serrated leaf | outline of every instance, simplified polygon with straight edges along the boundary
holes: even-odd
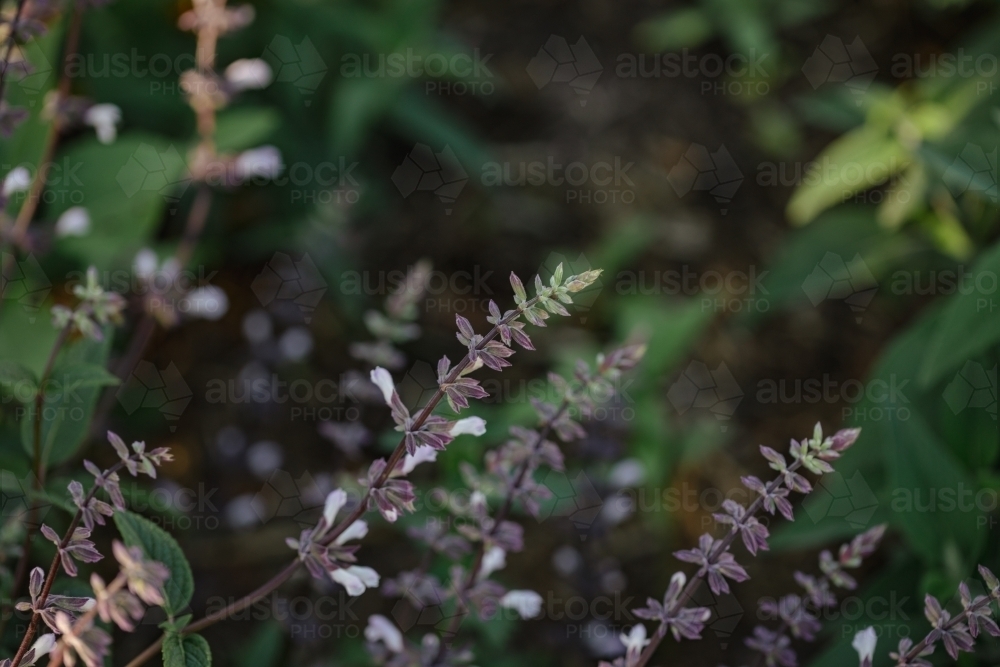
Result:
[[[165,639],[162,648],[163,663],[164,667],[210,667],[212,663],[211,651],[207,641],[199,635],[194,634],[183,636],[170,632]]]
[[[169,616],[175,616],[187,607],[193,594],[193,576],[188,562],[176,540],[157,525],[142,516],[129,512],[115,512],[114,520],[127,546],[140,546],[147,558],[160,562],[170,570],[170,576],[165,584],[165,603],[163,607]]]

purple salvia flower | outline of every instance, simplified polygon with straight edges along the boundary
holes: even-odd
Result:
[[[898,667],[932,667],[931,662],[921,659],[924,657],[930,655],[934,652],[934,646],[932,644],[923,649],[918,655],[909,661],[905,661],[905,656],[912,650],[914,643],[912,639],[908,638],[903,638],[899,642],[897,651],[889,654],[892,659],[897,661]]]
[[[446,382],[451,368],[451,363],[446,355],[438,362],[437,369],[438,376],[437,380],[440,390],[444,392],[450,407],[457,413],[469,406],[468,398],[481,399],[490,396],[480,385],[479,381],[468,377],[458,377],[452,382]]]
[[[371,489],[368,502],[368,509],[377,509],[388,522],[395,522],[403,512],[414,512],[414,502],[416,498],[412,484],[404,480],[389,477],[380,486],[376,487],[376,483],[387,465],[386,459],[380,458],[371,464],[366,477],[359,480],[361,484]]]
[[[946,652],[956,661],[960,651],[971,652],[974,647],[974,642],[965,625],[959,624],[948,626],[951,619],[950,613],[942,609],[937,599],[928,594],[925,598],[925,605],[924,610],[925,616],[934,629],[927,635],[928,644],[934,643],[940,639],[944,645]]]
[[[683,607],[680,597],[686,584],[686,576],[681,572],[677,572],[672,577],[662,603],[649,597],[646,607],[634,610],[635,616],[649,620],[657,620],[669,627],[674,637],[678,641],[682,638],[693,640],[699,640],[705,624],[711,616],[711,612],[708,608],[696,607]]]
[[[98,614],[105,623],[113,622],[124,631],[129,632],[134,630],[136,622],[144,616],[144,608],[139,599],[128,590],[109,591],[101,577],[95,573],[91,575],[90,583],[94,591]]]
[[[156,467],[167,461],[172,461],[173,457],[168,448],[163,447],[154,449],[147,453],[145,442],[139,441],[133,442],[132,447],[134,454],[130,454],[123,440],[115,433],[108,431],[108,439],[118,454],[120,458],[132,476],[138,476],[141,472],[155,479],[157,475]]]
[[[76,628],[72,619],[66,614],[58,612],[56,620],[57,627],[62,636],[61,649],[64,663],[69,667],[75,667],[77,660],[81,660],[87,667],[102,667],[111,642],[111,637],[104,631],[93,626],[92,620],[80,620],[84,627]]]
[[[170,574],[169,569],[161,563],[146,559],[140,547],[127,547],[116,539],[112,544],[113,553],[121,567],[121,571],[126,577],[128,589],[146,604],[160,606],[164,605],[164,585]]]
[[[54,631],[58,631],[56,624],[56,613],[65,612],[75,621],[78,615],[90,609],[94,603],[93,599],[85,597],[71,597],[49,594],[41,604],[41,593],[44,587],[45,573],[40,567],[32,568],[29,578],[29,590],[30,602],[19,602],[14,606],[17,610],[26,612],[30,611],[39,615],[43,622]]]
[[[769,467],[781,474],[785,484],[791,489],[804,494],[809,493],[812,489],[811,484],[803,477],[795,472],[790,470],[783,455],[768,447],[762,445],[760,448],[761,453],[769,462]]]
[[[872,554],[877,548],[887,528],[887,524],[880,524],[858,535],[847,544],[841,546],[838,555],[838,559],[842,567],[855,568],[859,566],[864,558]]]
[[[82,520],[85,527],[89,530],[93,530],[95,525],[105,525],[105,521],[104,517],[109,517],[114,514],[114,510],[111,505],[92,497],[86,501],[86,494],[81,483],[74,480],[67,486],[74,503],[80,511]]]
[[[525,324],[517,321],[514,317],[508,324],[499,324],[502,320],[512,316],[515,311],[509,310],[501,314],[500,310],[493,300],[489,301],[489,310],[490,314],[487,318],[488,322],[497,326],[499,336],[505,345],[509,346],[513,340],[524,349],[531,350],[535,349],[528,335],[524,333],[523,329]]]
[[[978,565],[978,570],[988,589],[990,597],[995,601],[1000,601],[1000,580],[989,569],[982,565]]]
[[[683,550],[673,553],[680,560],[696,564],[701,566],[697,576],[707,576],[710,589],[717,595],[730,592],[726,577],[740,583],[750,578],[744,569],[736,562],[734,557],[727,551],[720,553],[716,559],[712,561],[712,554],[719,542],[707,533],[700,536],[698,547],[688,550]]]
[[[780,486],[775,486],[774,490],[768,491],[767,486],[758,478],[754,476],[746,476],[741,478],[742,483],[749,489],[757,493],[763,497],[763,504],[764,508],[769,514],[774,515],[776,510],[780,512],[788,521],[794,521],[793,511],[791,503],[787,499],[789,494],[789,490]]]
[[[845,572],[844,572],[840,563],[834,559],[830,551],[824,550],[820,555],[820,569],[835,586],[851,590],[855,589],[857,585],[855,579]]]
[[[967,620],[969,633],[973,639],[977,638],[982,626],[992,637],[1000,636],[1000,628],[992,618],[987,596],[977,596],[973,599],[965,582],[961,582],[959,586],[960,597],[963,608],[968,614]]]
[[[836,606],[837,602],[836,598],[830,590],[829,585],[829,580],[825,577],[818,578],[796,571],[794,575],[795,580],[805,589],[808,600],[815,608],[822,609]]]
[[[755,626],[753,637],[745,639],[745,645],[762,654],[767,667],[797,667],[797,658],[795,653],[790,647],[791,640],[788,636],[768,629],[762,626]]]
[[[116,472],[102,471],[94,464],[88,460],[84,460],[84,467],[95,477],[95,484],[104,489],[111,501],[114,509],[121,511],[125,510],[125,502],[120,489],[120,478]]]
[[[718,523],[733,525],[740,534],[746,547],[751,554],[755,556],[758,550],[769,550],[766,539],[769,535],[767,528],[751,515],[747,515],[746,510],[742,505],[728,498],[722,505],[726,513],[713,515]]]
[[[74,578],[77,574],[77,569],[73,559],[88,563],[98,562],[104,557],[97,551],[93,542],[88,539],[91,533],[89,529],[77,527],[64,547],[59,546],[62,541],[58,534],[44,523],[41,528],[42,534],[57,546],[63,568],[68,575]]]

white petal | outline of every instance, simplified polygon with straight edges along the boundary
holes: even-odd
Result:
[[[24,191],[30,187],[32,180],[30,173],[26,167],[16,167],[10,171],[4,179],[3,184],[3,195],[8,196],[14,193]]]
[[[438,450],[428,445],[420,445],[415,450],[414,455],[407,454],[404,459],[402,469],[402,474],[407,475],[418,465],[425,462],[431,462],[436,461]]]
[[[221,319],[228,310],[229,302],[226,294],[219,286],[209,285],[189,291],[186,297],[185,302],[188,315],[214,321]]]
[[[516,610],[521,618],[525,619],[529,619],[537,617],[541,611],[542,597],[536,592],[529,590],[511,590],[501,598],[500,603],[502,607]]]
[[[343,544],[348,541],[356,539],[361,539],[367,535],[369,528],[367,522],[363,520],[357,520],[346,529],[336,538],[335,543],[339,545]]]
[[[387,405],[391,405],[392,395],[394,391],[394,384],[390,373],[385,369],[381,367],[377,367],[370,372],[370,379],[381,391]]]
[[[48,633],[40,636],[32,646],[35,652],[35,660],[51,652],[54,647],[56,640],[54,633]]]
[[[347,501],[347,495],[345,491],[341,489],[337,489],[329,493],[325,501],[323,516],[328,526],[332,526],[337,514]]]
[[[225,70],[225,77],[232,87],[237,90],[262,89],[268,86],[272,80],[272,70],[268,63],[261,59],[239,59],[230,64]]]
[[[454,437],[464,434],[468,434],[476,436],[482,436],[486,431],[486,421],[479,417],[469,417],[458,420],[448,434]]]
[[[235,174],[239,180],[254,178],[272,179],[280,175],[284,166],[280,150],[274,146],[267,145],[245,151],[236,157],[234,163]]]
[[[89,108],[84,116],[84,123],[94,127],[99,141],[104,144],[108,144],[113,143],[117,135],[117,125],[121,120],[121,110],[117,105],[111,104],[98,104]]]
[[[148,248],[143,248],[137,253],[133,262],[134,269],[139,277],[145,280],[150,279],[156,272],[159,265],[159,261],[155,252]]]
[[[505,567],[506,563],[505,557],[506,553],[501,547],[493,546],[484,554],[480,569],[479,578],[481,580],[489,577],[492,573]]]
[[[364,566],[353,566],[353,565],[346,569],[351,571],[352,574],[356,576],[369,588],[378,587],[380,580],[380,575],[372,568]]]
[[[336,569],[330,575],[332,580],[343,585],[350,596],[360,596],[366,589],[364,584],[358,577],[351,573],[346,569]]]
[[[86,208],[81,206],[75,206],[68,209],[62,213],[56,223],[55,230],[57,237],[76,236],[84,236],[90,231],[91,220],[88,212]]]
[[[868,661],[869,665],[873,657],[877,641],[877,636],[873,627],[869,627],[857,633],[854,638],[851,646],[857,651],[862,662]]]
[[[400,653],[403,649],[403,638],[402,634],[390,620],[381,615],[375,614],[370,617],[365,631],[365,638],[371,642],[383,641],[388,649],[394,653]]]

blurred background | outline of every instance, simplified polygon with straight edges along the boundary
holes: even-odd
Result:
[[[793,571],[817,572],[817,554],[880,522],[890,526],[884,546],[862,571],[860,588],[827,619],[819,641],[800,645],[800,663],[827,666],[854,664],[853,633],[875,624],[882,656],[902,637],[926,632],[920,602],[927,591],[950,601],[958,583],[997,558],[997,365],[1000,343],[997,153],[1000,142],[1000,10],[988,0],[709,0],[625,3],[254,0],[255,21],[219,40],[219,68],[241,58],[262,58],[274,73],[268,86],[244,93],[218,115],[217,141],[220,151],[280,150],[281,172],[235,184],[212,183],[208,217],[183,274],[208,301],[138,281],[175,252],[201,187],[185,176],[196,123],[177,81],[193,61],[194,37],[176,26],[188,3],[169,0],[116,0],[84,12],[71,92],[122,109],[117,140],[102,145],[88,127],[60,133],[27,252],[10,250],[0,327],[0,355],[41,370],[54,338],[47,306],[69,302],[88,265],[131,303],[126,323],[99,350],[123,384],[86,395],[97,411],[49,477],[57,489],[84,459],[110,460],[103,430],[173,449],[176,458],[152,485],[128,482],[131,502],[174,534],[190,557],[197,586],[192,609],[211,611],[255,588],[289,558],[284,538],[298,533],[331,487],[359,488],[355,478],[396,443],[388,413],[366,376],[375,364],[389,367],[411,405],[434,387],[433,365],[445,353],[457,359],[456,314],[484,329],[489,299],[510,307],[509,273],[548,276],[561,261],[573,272],[604,269],[566,317],[532,333],[537,352],[519,351],[505,373],[481,372],[491,397],[471,407],[490,424],[485,437],[460,442],[414,474],[423,500],[416,514],[392,526],[377,519],[358,556],[388,578],[422,560],[404,529],[448,516],[433,494],[463,487],[460,467],[504,441],[508,425],[533,423],[529,398],[546,396],[543,378],[624,340],[647,340],[647,356],[567,453],[567,471],[540,479],[555,494],[539,521],[523,514],[526,546],[497,577],[511,588],[532,588],[547,601],[538,622],[464,620],[479,665],[589,665],[621,653],[616,635],[636,621],[628,610],[661,596],[678,564],[671,552],[692,546],[744,474],[766,475],[758,444],[782,450],[821,421],[827,430],[860,425],[862,437],[787,524],[772,524],[772,549],[754,559],[737,549],[752,578],[728,596],[698,601],[716,612],[702,642],[665,642],[658,664],[739,665],[754,659],[742,642],[759,620],[758,601],[794,590]],[[362,634],[368,614],[383,613],[417,637],[435,626],[407,601],[371,594],[333,610],[310,605],[309,581],[302,577],[276,602],[206,631],[220,665],[368,665]],[[43,100],[54,85],[68,16],[53,14],[49,33],[26,46],[33,69],[7,92],[32,115],[2,147],[4,167],[37,165],[49,138]],[[19,444],[18,403],[0,405],[3,468],[19,476],[29,469]],[[393,312],[391,296],[414,266],[430,278],[411,310]],[[154,624],[117,639],[114,664],[123,664],[158,633]],[[1000,646],[988,636],[960,665],[997,664]],[[82,235],[54,224],[74,206],[86,207],[91,221]]]

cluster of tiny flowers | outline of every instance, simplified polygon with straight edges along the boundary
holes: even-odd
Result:
[[[760,446],[761,453],[778,475],[767,484],[752,476],[742,478],[743,484],[757,496],[748,508],[730,500],[723,504],[724,513],[714,515],[717,523],[731,527],[721,539],[707,532],[699,538],[697,547],[674,553],[679,560],[697,565],[698,569],[690,582],[682,572],[675,573],[662,601],[650,598],[645,607],[634,611],[637,617],[658,623],[657,644],[669,629],[675,639],[698,640],[712,612],[707,608],[686,606],[696,586],[704,579],[715,596],[730,592],[729,580],[740,583],[750,577],[729,550],[738,535],[751,555],[767,548],[768,529],[755,517],[761,508],[773,515],[779,511],[787,520],[793,520],[792,508],[788,498],[790,492],[809,493],[813,486],[798,470],[804,469],[818,475],[834,471],[829,463],[855,442],[859,434],[859,429],[843,429],[829,437],[824,437],[821,425],[817,424],[811,437],[798,441],[792,440],[790,449],[791,463],[783,455],[768,447]],[[748,643],[768,656],[768,666],[794,664],[794,654],[789,647],[790,638],[760,626]],[[655,648],[643,649],[647,644],[645,628],[639,624],[621,637],[627,652],[612,663],[601,662],[602,666],[639,667],[645,664]],[[842,567],[856,567],[869,546],[871,536],[863,536],[841,551],[842,562],[835,563],[828,553],[820,558],[824,574],[829,577],[840,576],[842,582],[854,581],[842,573]],[[799,631],[809,631],[811,624],[805,619],[799,624]]]
[[[810,642],[815,640],[816,634],[821,628],[820,616],[824,609],[836,607],[837,599],[830,586],[851,590],[856,588],[856,581],[844,570],[859,568],[864,558],[876,551],[886,529],[886,525],[878,525],[859,535],[840,547],[837,559],[827,550],[820,554],[819,563],[821,574],[815,577],[798,571],[794,573],[795,580],[803,589],[803,594],[788,594],[776,600],[768,598],[760,601],[760,618],[780,620],[780,628],[772,629],[759,625],[755,627],[752,637],[745,640],[746,645],[761,655],[762,662],[769,667],[795,667],[797,663],[796,653],[791,647],[792,638]]]
[[[99,282],[96,268],[90,267],[87,272],[85,283],[73,287],[73,293],[81,301],[74,310],[58,304],[52,308],[53,325],[60,330],[70,327],[84,336],[96,340],[103,340],[103,327],[109,323],[120,324],[122,320],[122,314],[126,304],[122,296],[114,292],[104,290]]]
[[[446,628],[445,641],[452,641],[459,619],[471,608],[484,619],[498,607],[515,611],[523,619],[538,617],[543,600],[537,592],[530,590],[507,590],[489,576],[505,567],[507,554],[524,550],[523,529],[518,523],[506,519],[506,514],[517,502],[538,519],[541,502],[552,496],[548,488],[534,481],[535,472],[544,466],[561,472],[564,468],[562,451],[548,436],[554,432],[566,443],[584,436],[583,427],[570,417],[570,413],[589,415],[595,406],[594,396],[610,396],[610,384],[639,361],[644,353],[644,345],[630,345],[599,356],[596,370],[583,363],[578,364],[572,382],[554,374],[549,376],[558,395],[557,403],[533,402],[538,419],[537,428],[510,427],[510,438],[500,448],[487,452],[485,472],[480,473],[467,463],[462,466],[463,477],[470,490],[469,505],[451,508],[457,519],[455,532],[449,532],[442,521],[408,529],[410,536],[426,545],[430,554],[440,554],[454,562],[475,551],[471,567],[467,568],[456,562],[451,565],[448,585],[428,571],[429,560],[418,569],[402,572],[383,586],[383,592],[390,597],[407,597],[420,608],[430,605],[455,604],[454,627]],[[398,667],[421,665],[422,647],[406,647],[402,637],[383,627],[388,620],[370,621],[370,634],[384,640],[371,647],[374,657],[380,662]],[[500,509],[491,515],[488,499],[491,495],[498,497]],[[457,653],[441,664],[455,664],[465,653]]]
[[[984,630],[993,637],[1000,636],[1000,628],[994,620],[992,603],[1000,602],[1000,580],[985,566],[979,565],[978,570],[986,586],[987,594],[973,597],[966,582],[959,583],[959,596],[961,611],[953,615],[942,607],[939,601],[928,593],[925,598],[924,613],[932,629],[922,640],[915,644],[911,638],[901,638],[896,651],[890,653],[890,657],[896,661],[897,667],[931,667],[931,663],[923,658],[934,653],[936,645],[940,641],[950,659],[958,661],[960,652],[972,652],[975,647],[975,641]],[[871,667],[877,642],[877,633],[870,627],[856,634],[853,645],[858,652],[861,667]]]
[[[371,568],[355,565],[358,545],[346,546],[345,542],[363,538],[368,533],[368,524],[363,520],[356,520],[332,541],[327,538],[335,526],[336,516],[347,503],[348,498],[345,491],[338,489],[329,493],[325,502],[323,514],[316,526],[302,531],[298,539],[287,538],[288,546],[298,551],[299,558],[313,576],[319,579],[329,578],[344,587],[351,596],[361,595],[366,589],[379,585],[379,574]]]
[[[170,573],[163,564],[146,559],[141,548],[126,546],[117,540],[112,543],[112,551],[120,567],[118,576],[108,585],[95,572],[90,580],[95,597],[72,597],[49,593],[56,571],[47,573],[37,566],[29,573],[29,600],[18,602],[14,608],[37,616],[52,632],[41,636],[19,661],[18,667],[34,664],[41,656],[52,653],[70,667],[81,661],[88,667],[101,667],[112,640],[106,631],[93,625],[96,615],[106,622],[112,622],[123,630],[131,632],[144,613],[144,605],[163,605],[163,587]],[[124,508],[117,470],[124,468],[134,475],[145,474],[156,477],[156,466],[172,459],[168,449],[158,448],[146,453],[144,442],[133,443],[131,453],[117,434],[108,432],[109,439],[121,460],[109,470],[102,470],[87,460],[84,467],[96,478],[91,491],[85,494],[81,482],[71,481],[67,488],[77,511],[69,532],[61,538],[49,525],[41,525],[41,534],[56,545],[62,570],[70,577],[78,576],[76,561],[92,563],[104,558],[90,538],[93,527],[105,524],[105,518]],[[99,500],[95,495],[98,489],[104,489],[112,503]],[[13,659],[0,661],[0,667],[11,667]]]

